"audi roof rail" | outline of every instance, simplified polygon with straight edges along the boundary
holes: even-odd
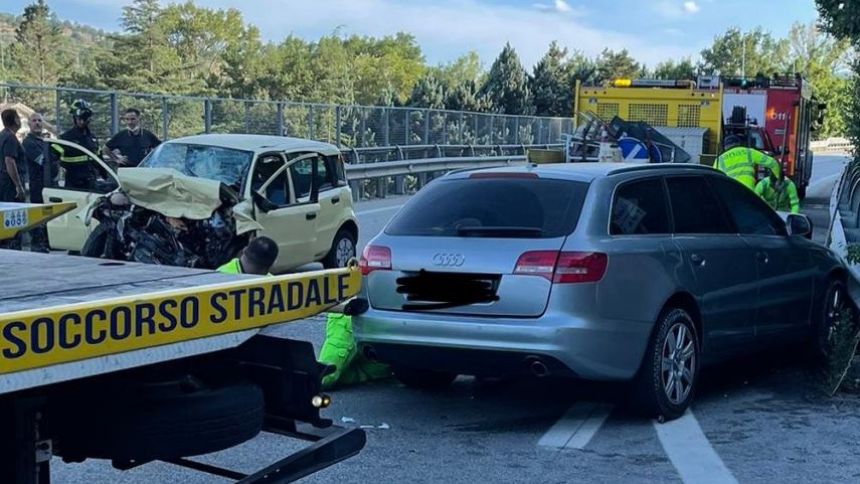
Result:
[[[620,167],[611,171],[608,175],[613,175],[622,174],[641,171],[645,171],[659,169],[666,169],[677,168],[688,169],[712,172],[719,171],[714,168],[706,165],[681,163],[659,163],[657,164],[646,164],[631,166]]]

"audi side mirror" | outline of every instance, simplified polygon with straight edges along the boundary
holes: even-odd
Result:
[[[799,236],[812,240],[813,224],[807,216],[798,214],[789,214],[787,217],[786,224],[789,236]]]

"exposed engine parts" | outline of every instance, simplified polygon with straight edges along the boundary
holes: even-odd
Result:
[[[107,196],[102,197],[89,215],[100,222],[89,236],[82,250],[84,256],[145,263],[196,268],[214,269],[233,258],[247,242],[247,236],[236,236],[232,213],[232,205],[226,202],[206,220],[193,220],[168,217],[157,212],[133,204],[123,192],[115,192]]]

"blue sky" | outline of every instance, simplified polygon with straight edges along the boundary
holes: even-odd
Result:
[[[812,22],[817,18],[813,0],[430,0],[251,0],[240,2],[233,0],[194,0],[197,5],[218,8],[238,8],[246,20],[258,26],[266,40],[279,40],[291,33],[310,40],[340,28],[343,33],[381,36],[403,30],[415,34],[430,63],[450,61],[468,50],[477,50],[485,64],[489,64],[507,40],[515,47],[527,66],[533,65],[545,51],[550,41],[557,40],[566,47],[594,55],[604,47],[629,49],[634,56],[650,65],[665,59],[683,56],[697,57],[700,50],[710,44],[714,36],[733,26],[748,29],[760,26],[780,36],[785,35],[793,22]],[[60,17],[108,30],[118,30],[123,0],[47,0]],[[3,0],[0,11],[19,14],[30,0]]]

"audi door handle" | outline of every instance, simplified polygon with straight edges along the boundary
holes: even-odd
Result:
[[[317,215],[316,213],[307,213],[306,216],[306,220],[312,220],[316,219]]]
[[[49,197],[49,202],[56,203],[64,202],[62,198],[54,197]]]
[[[332,204],[336,204],[340,202],[340,197],[336,197],[332,198]]]
[[[693,263],[699,266],[704,266],[706,261],[705,260],[705,259],[698,254],[691,254],[690,259]]]

